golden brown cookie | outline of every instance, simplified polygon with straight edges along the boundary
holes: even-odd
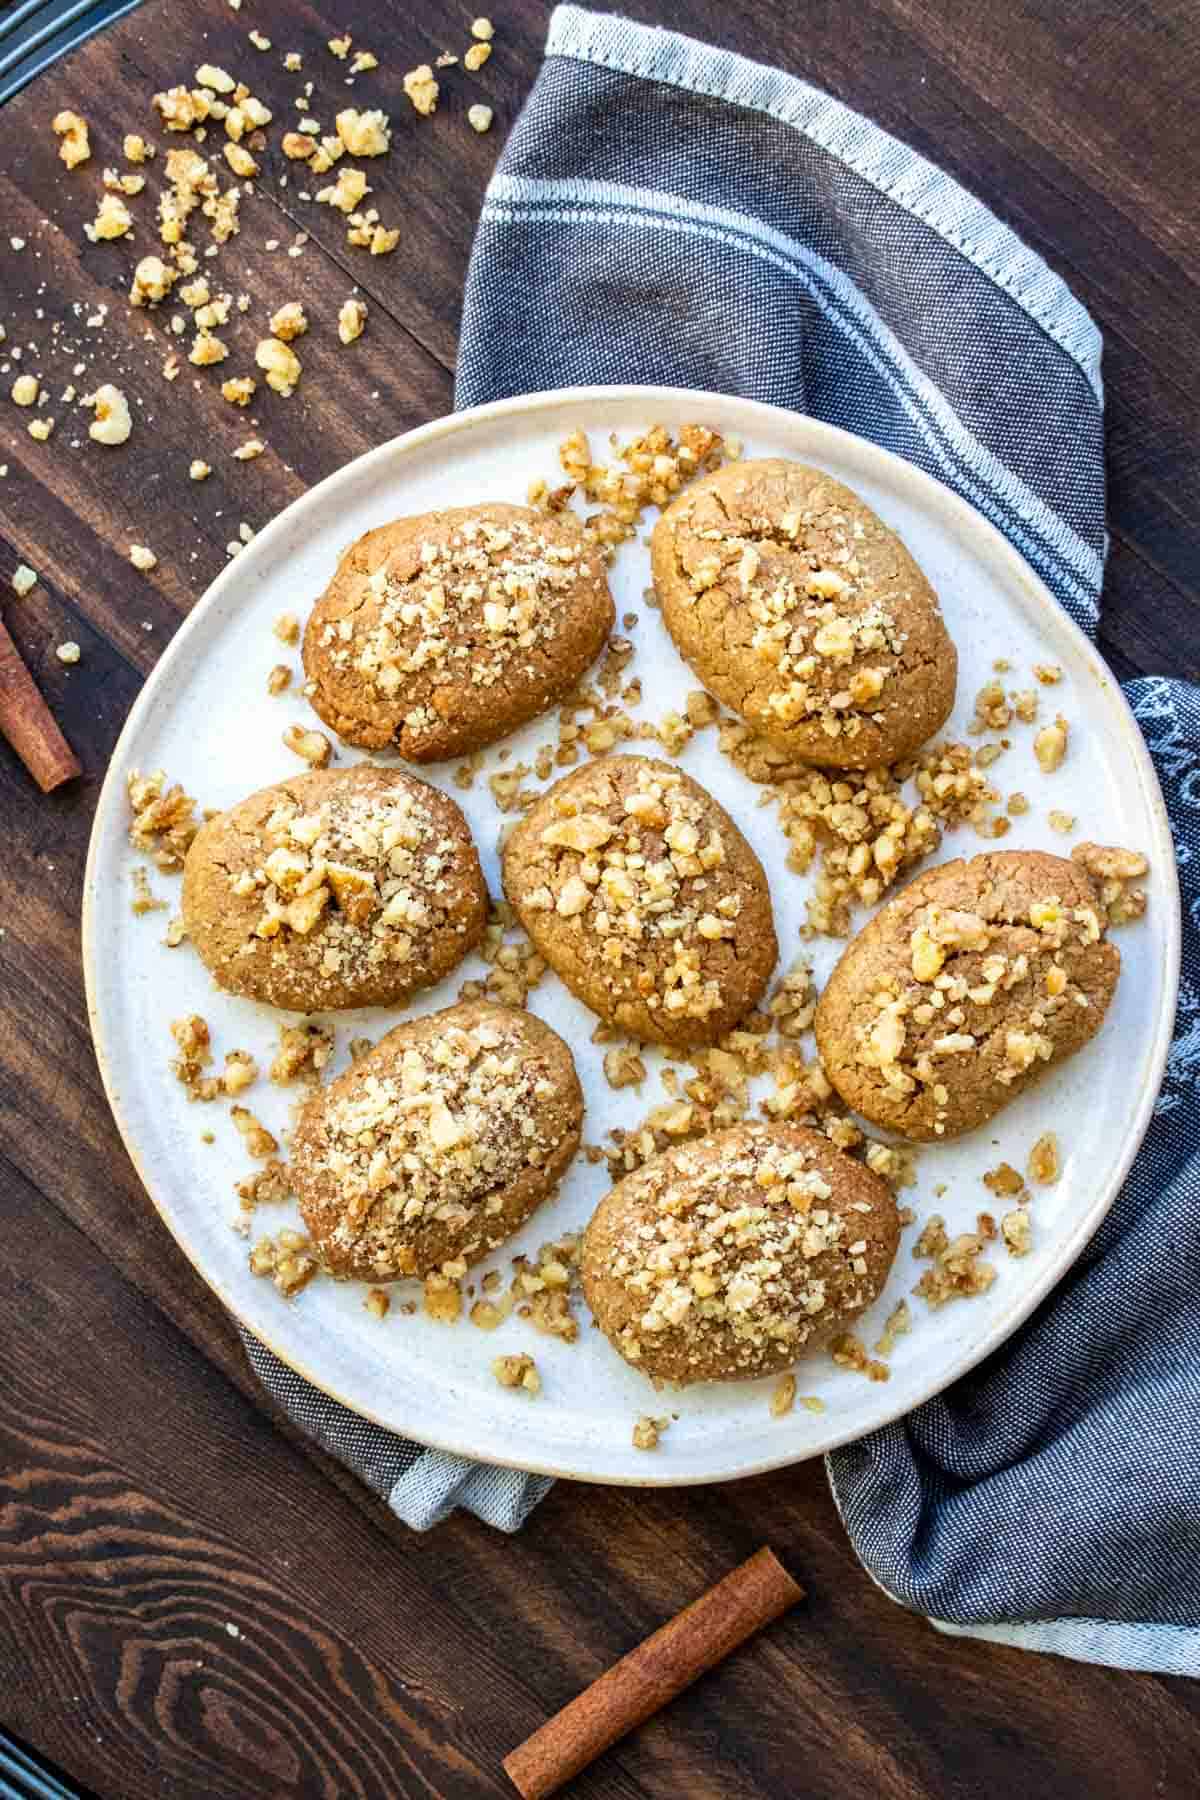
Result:
[[[714,1043],[762,996],[778,955],[767,879],[757,857],[725,810],[691,778],[667,763],[639,756],[612,756],[586,764],[551,787],[509,836],[503,852],[504,890],[537,949],[574,993],[603,1019],[640,1039],[682,1046]]]
[[[285,1009],[302,1011],[400,1004],[416,991],[442,980],[481,939],[486,921],[488,896],[469,828],[458,805],[438,789],[403,772],[365,765],[305,774],[262,790],[204,824],[187,853],[182,907],[188,935],[220,987]]]
[[[787,1368],[813,1338],[844,1325],[873,1302],[883,1288],[898,1246],[899,1220],[891,1191],[880,1178],[814,1130],[789,1124],[745,1124],[664,1152],[622,1180],[599,1205],[586,1230],[580,1262],[584,1294],[602,1330],[623,1357],[651,1379],[680,1383],[758,1377]]]
[[[835,768],[863,768],[897,761],[934,735],[954,706],[957,660],[934,591],[897,535],[852,491],[821,471],[782,459],[728,463],[691,484],[663,513],[652,535],[653,576],[664,622],[682,656],[712,692],[771,742],[807,762]]]
[[[883,907],[844,951],[819,1001],[814,1028],[825,1071],[842,1098],[864,1117],[915,1140],[955,1136],[985,1122],[1053,1065],[1074,1054],[1100,1030],[1120,973],[1120,952],[1104,937],[1105,921],[1087,873],[1072,861],[1036,850],[988,853],[928,870]]]
[[[302,1214],[333,1274],[378,1282],[442,1271],[445,1264],[473,1264],[515,1232],[558,1184],[579,1146],[584,1103],[570,1050],[555,1032],[529,1012],[475,1001],[398,1025],[343,1075],[308,1099],[293,1139],[292,1172]]]
[[[395,743],[406,760],[424,763],[466,754],[496,741],[537,716],[571,689],[601,650],[615,618],[603,563],[571,512],[548,515],[510,504],[480,504],[401,519],[366,533],[346,553],[308,621],[302,649],[309,696],[317,713],[345,741],[371,749]]]

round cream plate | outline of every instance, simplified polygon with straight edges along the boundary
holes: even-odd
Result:
[[[223,571],[173,639],[136,703],[114,754],[95,820],[85,884],[83,946],[90,1014],[101,1069],[119,1127],[152,1201],[187,1256],[228,1308],[287,1364],[353,1409],[395,1431],[470,1457],[590,1480],[669,1485],[734,1478],[815,1455],[897,1418],[962,1374],[1011,1334],[1079,1253],[1117,1194],[1150,1117],[1171,1034],[1179,954],[1178,894],[1167,818],[1144,742],[1111,673],[1026,564],[971,507],[904,461],[826,425],[738,398],[637,387],[534,394],[434,422],[362,457],[290,506]],[[960,658],[959,699],[947,732],[960,738],[996,657],[1012,663],[1007,685],[1031,687],[1034,661],[1060,663],[1063,683],[1041,693],[1043,719],[1060,710],[1070,721],[1070,753],[1053,777],[1038,772],[1030,727],[1013,724],[1012,747],[990,771],[1003,796],[1021,789],[1031,801],[1003,845],[1067,851],[1046,820],[1052,807],[1078,816],[1077,837],[1144,849],[1151,861],[1147,918],[1117,934],[1125,971],[1100,1037],[978,1133],[919,1153],[917,1186],[900,1194],[921,1219],[940,1211],[951,1232],[973,1228],[978,1210],[1003,1211],[980,1178],[1004,1158],[1022,1170],[1040,1133],[1057,1132],[1065,1165],[1059,1182],[1034,1194],[1032,1253],[1018,1261],[991,1245],[996,1278],[989,1293],[932,1311],[913,1298],[914,1330],[896,1344],[888,1382],[874,1383],[816,1353],[797,1365],[798,1392],[824,1405],[771,1417],[771,1380],[659,1394],[609,1348],[577,1300],[582,1330],[573,1346],[540,1335],[515,1316],[491,1334],[400,1310],[420,1290],[398,1287],[383,1322],[365,1312],[363,1286],[319,1279],[292,1302],[247,1269],[247,1241],[234,1233],[235,1183],[253,1166],[223,1104],[191,1104],[170,1072],[169,1020],[196,1011],[210,1022],[217,1064],[236,1046],[269,1063],[283,1014],[218,992],[191,947],[165,948],[166,913],[133,915],[126,774],[162,768],[205,808],[222,808],[301,769],[280,735],[294,719],[317,724],[297,689],[270,699],[264,683],[282,653],[271,623],[285,609],[303,615],[357,535],[400,515],[471,501],[523,501],[531,478],[561,479],[556,447],[572,429],[585,429],[597,460],[608,460],[607,438],[693,421],[742,438],[745,456],[781,455],[814,463],[855,488],[905,540],[938,591]],[[775,812],[722,755],[713,729],[697,735],[679,759],[736,817],[769,872],[784,969],[796,953],[811,878],[790,874]],[[587,1100],[586,1140],[597,1144],[665,1099],[654,1057],[642,1092],[607,1087],[591,1015],[549,974],[530,1003],[573,1047]],[[642,596],[650,577],[645,544],[622,546],[611,575],[618,617],[631,612],[644,715],[657,720],[698,686]],[[607,1186],[606,1170],[580,1156],[556,1198],[472,1278],[586,1221]],[[494,747],[470,792],[455,788],[450,765],[416,771],[458,799],[473,828],[492,893],[499,894],[498,815],[485,777],[501,767]],[[868,1347],[925,1266],[914,1261],[907,1231],[885,1293],[858,1329]],[[521,1350],[534,1354],[544,1383],[537,1399],[498,1386],[490,1370],[496,1355]],[[263,1075],[244,1101],[283,1139],[294,1095]],[[339,1068],[354,1035],[382,1036],[402,1015],[377,1011],[336,1016]],[[553,713],[507,741],[508,767],[557,737]],[[444,1008],[484,965],[473,957],[409,1013]],[[632,1424],[640,1414],[673,1417],[656,1453],[632,1448]],[[298,1220],[292,1208],[265,1207],[252,1222],[255,1236]],[[943,856],[971,855],[985,847],[968,826],[948,835]],[[828,974],[841,946],[822,939],[810,945],[819,982]],[[179,878],[152,873],[152,887],[177,911]]]

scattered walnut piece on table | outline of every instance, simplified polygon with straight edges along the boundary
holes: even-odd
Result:
[[[187,933],[184,921],[181,916],[175,916],[169,921],[163,941],[164,945],[169,948],[177,948],[187,940]]]
[[[1047,686],[1055,685],[1062,680],[1062,669],[1057,665],[1039,664],[1033,664],[1033,673],[1038,682]]]
[[[494,116],[493,109],[489,106],[482,104],[475,104],[469,107],[467,115],[469,125],[477,133],[481,134],[485,133],[490,129]]]
[[[491,45],[486,42],[478,42],[473,44],[468,48],[463,57],[463,65],[466,70],[473,73],[478,71],[484,65],[491,55]]]
[[[287,665],[277,664],[272,667],[267,676],[267,691],[270,696],[277,696],[289,687],[292,679],[292,672]]]
[[[491,1366],[494,1377],[501,1386],[510,1389],[519,1389],[536,1396],[541,1391],[541,1380],[533,1358],[524,1352],[495,1358]]]
[[[127,441],[131,434],[132,422],[127,400],[124,394],[112,384],[106,383],[84,398],[81,403],[92,407],[95,415],[89,429],[89,437],[107,446],[116,447]]]
[[[287,645],[294,645],[298,641],[300,630],[299,620],[294,613],[284,612],[275,618],[272,629],[274,636],[281,642]]]
[[[364,1299],[364,1307],[372,1317],[381,1320],[386,1316],[390,1308],[390,1297],[384,1289],[373,1288],[368,1291]]]
[[[268,322],[272,335],[286,343],[304,334],[308,328],[308,320],[301,301],[290,301],[279,307]]]
[[[293,393],[302,373],[302,366],[298,357],[287,344],[277,338],[269,337],[258,341],[255,352],[256,365],[264,372],[267,385],[282,396],[287,397]]]
[[[368,310],[365,302],[357,296],[350,296],[343,302],[338,314],[338,334],[340,342],[344,345],[348,345],[358,339],[364,331]]]
[[[73,111],[65,109],[56,114],[52,121],[52,131],[60,139],[58,154],[68,170],[88,160],[91,154],[87,124],[84,118]]]
[[[1074,816],[1058,809],[1051,809],[1048,814],[1048,821],[1052,829],[1062,834],[1068,834],[1074,831],[1077,822]]]

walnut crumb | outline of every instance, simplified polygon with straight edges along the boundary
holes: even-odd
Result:
[[[668,1429],[669,1421],[665,1418],[656,1419],[644,1414],[636,1420],[632,1433],[632,1443],[634,1448],[644,1451],[651,1451],[658,1447],[663,1433]]]
[[[302,725],[293,724],[282,733],[282,740],[285,746],[313,768],[324,768],[330,763],[333,747],[329,738],[319,731],[305,729]]]
[[[493,122],[494,114],[492,107],[482,104],[474,104],[468,108],[467,116],[469,125],[476,133],[483,134],[489,130]]]
[[[248,1109],[236,1105],[231,1108],[231,1117],[236,1128],[243,1138],[250,1154],[256,1157],[271,1157],[279,1148],[277,1139]]]
[[[1061,766],[1067,752],[1069,732],[1068,722],[1059,714],[1053,724],[1043,727],[1036,735],[1034,741],[1034,751],[1040,770],[1046,774],[1054,772]]]
[[[287,665],[277,664],[268,673],[266,686],[268,694],[272,696],[277,696],[289,688],[292,678],[292,672]]]
[[[1029,1178],[1042,1185],[1052,1185],[1058,1180],[1061,1170],[1059,1147],[1056,1135],[1052,1132],[1046,1132],[1039,1137],[1031,1149],[1028,1165]]]
[[[132,872],[133,898],[131,902],[131,912],[140,916],[155,911],[166,910],[167,903],[155,897],[149,885],[148,873],[144,866],[136,865]]]
[[[1024,1207],[1018,1207],[1003,1216],[1001,1222],[1001,1233],[1006,1248],[1012,1257],[1021,1257],[1027,1255],[1032,1247],[1032,1235],[1030,1215]]]
[[[870,1356],[861,1342],[853,1333],[844,1333],[834,1338],[831,1344],[831,1356],[835,1365],[865,1375],[873,1382],[884,1382],[890,1379],[890,1370],[887,1364]]]
[[[524,1352],[495,1358],[491,1366],[494,1377],[502,1387],[522,1390],[535,1397],[541,1390],[541,1379],[533,1358]]]
[[[986,1171],[982,1177],[983,1184],[994,1194],[1007,1197],[1020,1193],[1024,1187],[1023,1176],[1008,1162],[1001,1162],[996,1168]]]
[[[797,1382],[795,1375],[790,1373],[781,1377],[774,1388],[770,1397],[769,1408],[772,1417],[784,1417],[792,1411],[795,1403]]]
[[[381,1320],[387,1315],[390,1307],[390,1298],[385,1290],[377,1288],[371,1288],[364,1298],[364,1306],[370,1315],[376,1319]]]
[[[424,1310],[427,1316],[440,1323],[453,1323],[460,1317],[462,1305],[462,1290],[457,1277],[448,1275],[444,1271],[427,1276],[423,1285],[423,1298]]]
[[[365,327],[368,309],[365,302],[357,296],[351,296],[344,301],[338,313],[338,335],[341,343],[346,346],[357,340],[362,334]]]

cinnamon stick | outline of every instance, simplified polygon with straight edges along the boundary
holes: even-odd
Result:
[[[0,619],[0,729],[44,794],[82,773],[81,766],[59,729],[4,623]]]
[[[765,1546],[639,1645],[539,1729],[504,1760],[503,1767],[524,1800],[547,1800],[600,1754],[658,1710],[750,1636],[803,1598],[803,1591]]]

